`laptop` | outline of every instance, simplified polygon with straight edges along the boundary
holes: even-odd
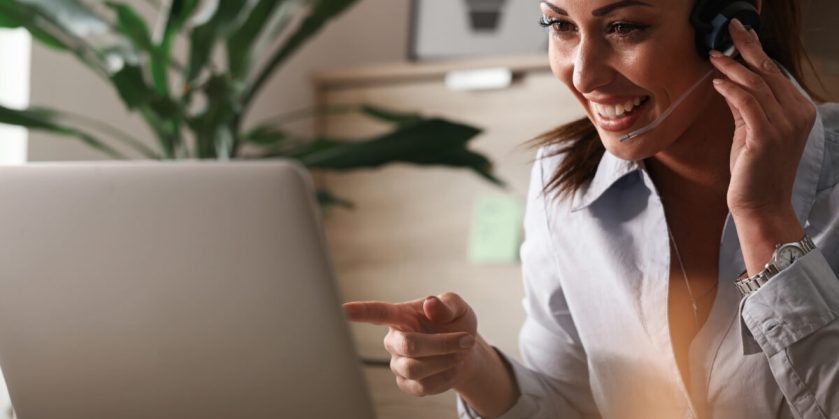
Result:
[[[340,303],[319,220],[311,183],[304,170],[290,162],[215,162],[52,163],[0,168],[0,364],[19,419],[311,418],[373,419],[374,415],[368,391]]]

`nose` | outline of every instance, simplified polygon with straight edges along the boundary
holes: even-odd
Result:
[[[608,62],[608,46],[606,46],[596,40],[589,40],[583,39],[577,44],[573,73],[573,84],[578,91],[584,94],[590,93],[612,82],[614,78],[614,72]]]

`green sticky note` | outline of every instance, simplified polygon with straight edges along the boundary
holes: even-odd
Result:
[[[518,262],[518,254],[521,238],[523,209],[519,199],[507,196],[486,196],[478,199],[475,205],[473,222],[470,236],[469,257],[471,262],[481,264],[510,264]]]

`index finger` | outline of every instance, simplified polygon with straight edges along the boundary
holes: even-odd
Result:
[[[351,321],[367,323],[377,325],[384,325],[400,329],[406,329],[417,330],[419,323],[415,316],[411,315],[410,310],[406,310],[405,304],[393,304],[376,301],[366,301],[364,302],[351,302],[343,304],[343,309]]]

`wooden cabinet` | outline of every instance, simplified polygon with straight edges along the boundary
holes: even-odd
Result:
[[[523,294],[519,264],[485,265],[470,263],[467,253],[475,203],[482,197],[500,195],[515,197],[524,205],[531,164],[535,151],[523,145],[526,141],[545,131],[582,115],[581,107],[563,85],[552,76],[545,56],[528,56],[498,60],[421,64],[401,64],[330,70],[318,74],[314,79],[320,105],[371,104],[401,111],[414,111],[467,123],[484,129],[484,133],[473,142],[472,148],[488,155],[495,164],[495,172],[510,185],[505,189],[496,188],[469,171],[396,165],[377,170],[321,175],[318,180],[340,196],[348,198],[356,204],[356,210],[335,209],[326,217],[326,230],[344,297],[348,300],[376,300],[400,302],[451,291],[461,294],[474,308],[479,320],[479,332],[490,342],[514,357],[519,357],[517,346],[518,331],[525,317],[520,303]],[[382,418],[456,418],[453,394],[417,399],[398,393],[388,369],[367,372]],[[498,67],[510,69],[515,77],[508,88],[488,91],[455,91],[445,87],[444,78],[451,71]],[[361,136],[384,131],[388,127],[356,114],[334,114],[323,117],[318,125],[324,134],[345,137]],[[354,324],[354,334],[362,355],[368,358],[389,359],[381,344],[386,328]]]

